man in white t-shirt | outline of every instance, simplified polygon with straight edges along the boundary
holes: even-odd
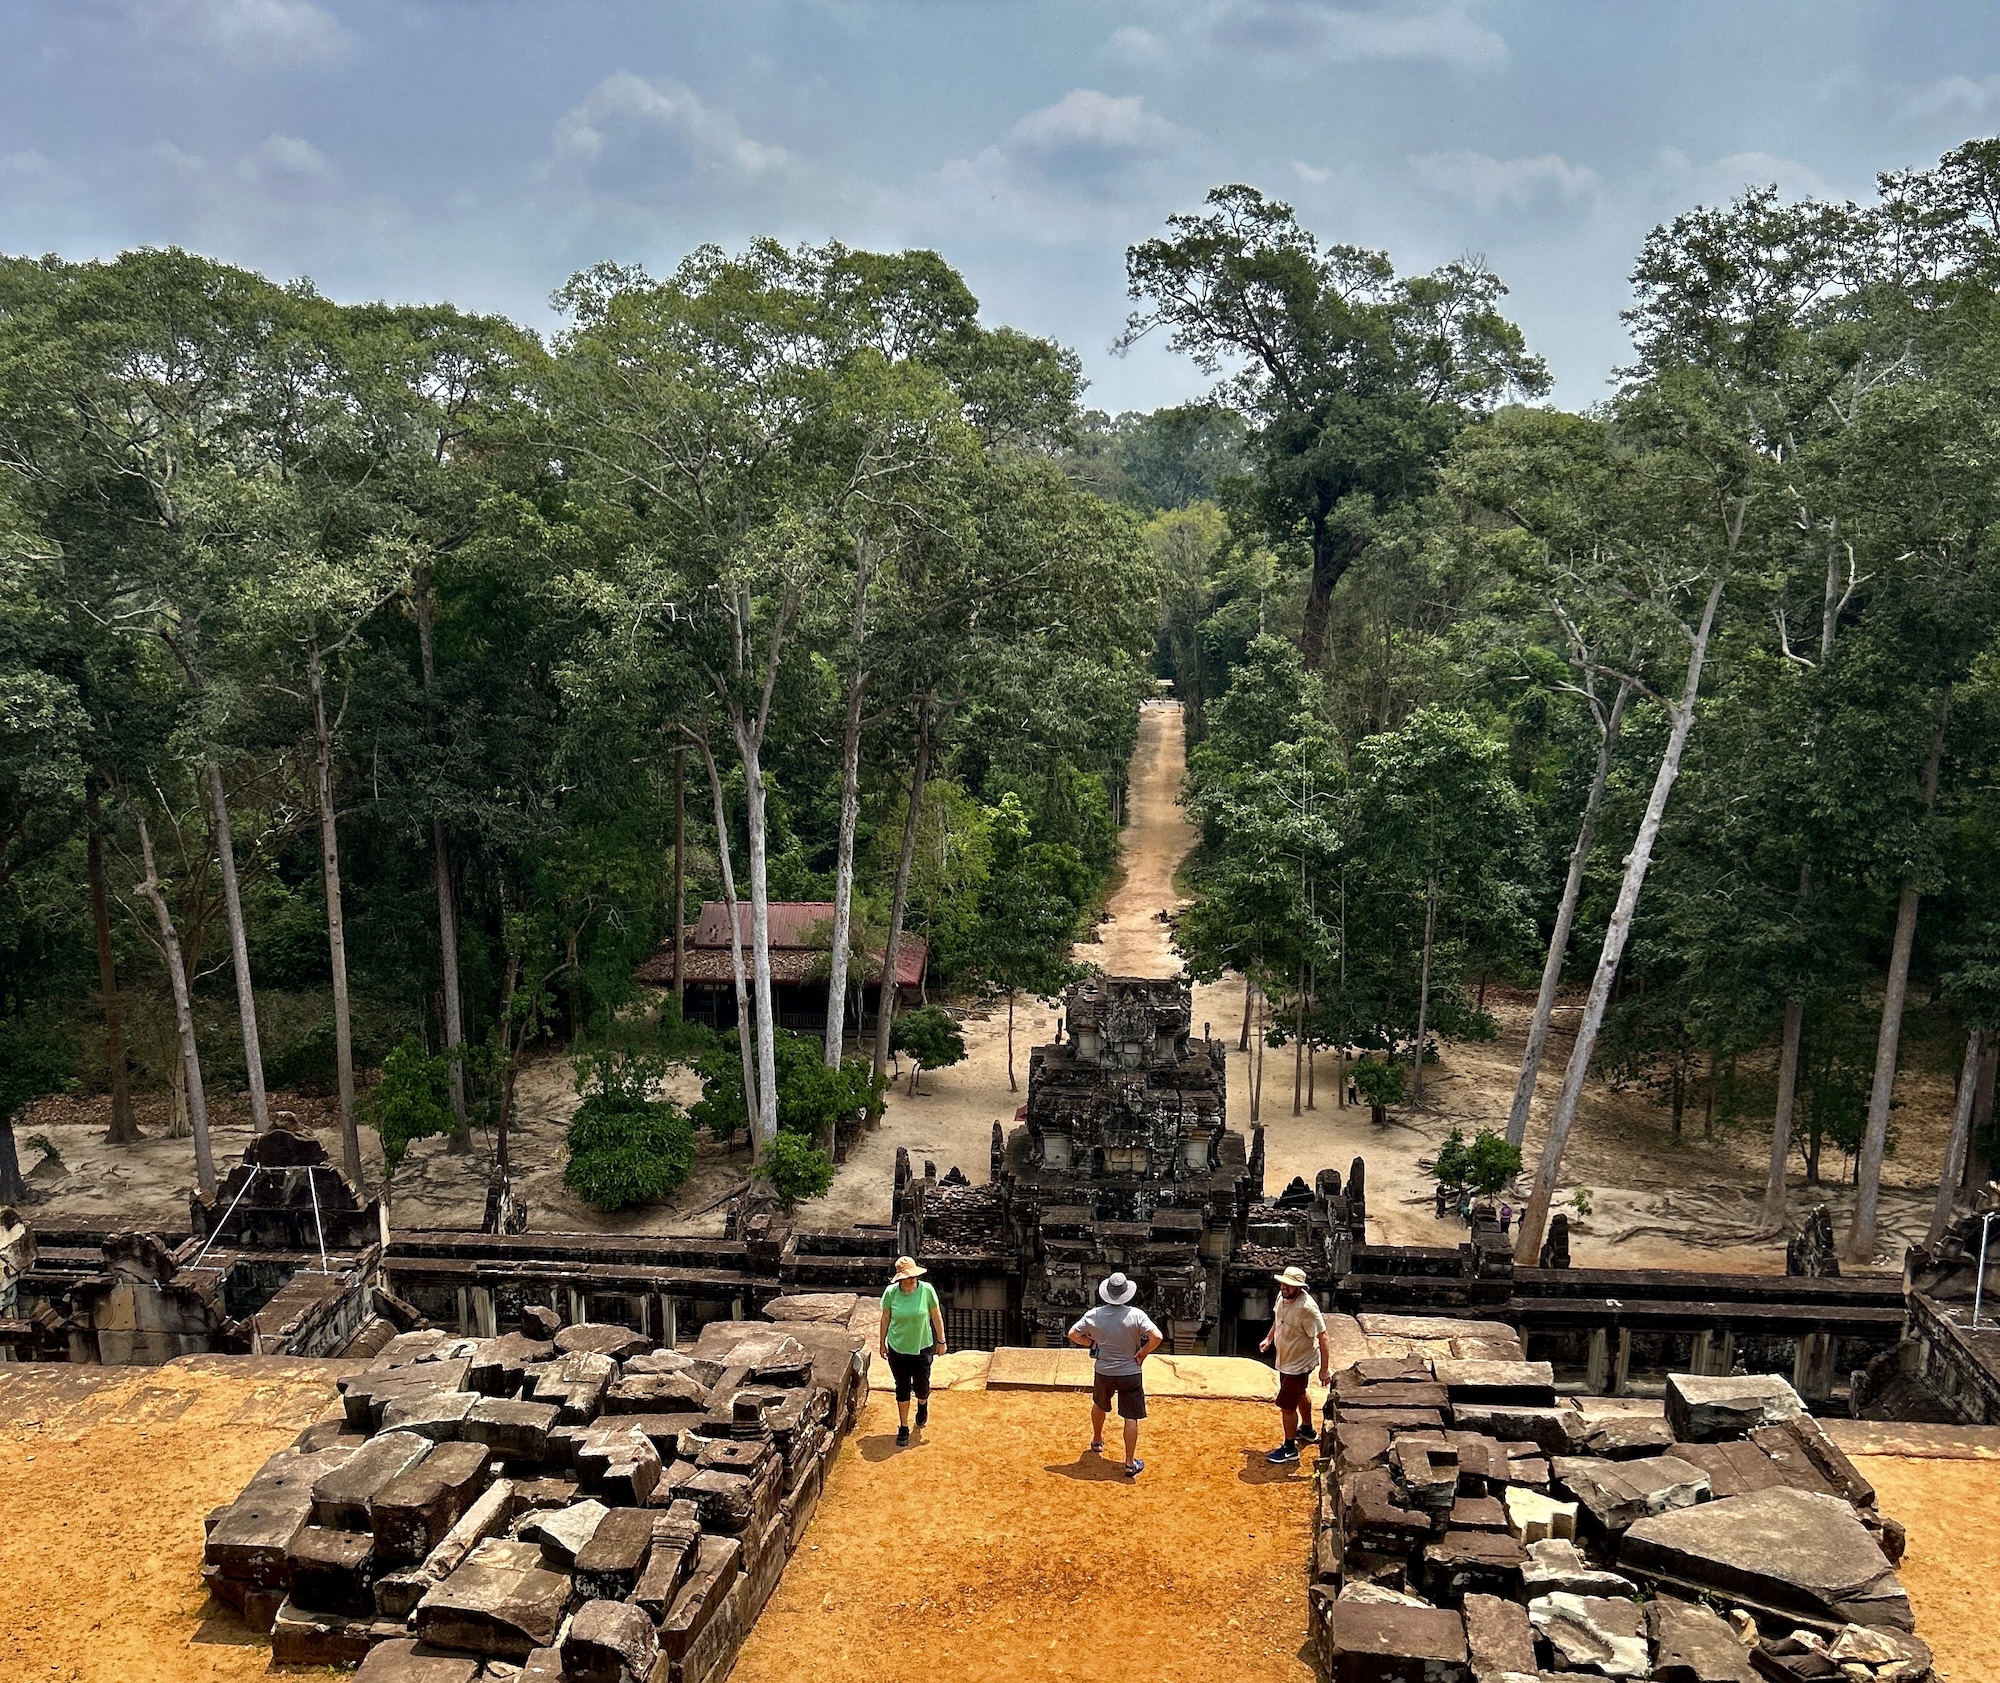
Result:
[[[1092,1349],[1094,1360],[1091,1453],[1102,1453],[1105,1424],[1115,1396],[1123,1428],[1125,1473],[1135,1478],[1145,1465],[1136,1455],[1140,1423],[1146,1416],[1142,1362],[1164,1342],[1159,1328],[1143,1311],[1132,1305],[1139,1284],[1116,1271],[1099,1286],[1100,1305],[1091,1309],[1069,1329],[1069,1342]]]
[[[1308,1290],[1309,1282],[1302,1269],[1293,1265],[1274,1277],[1279,1288],[1271,1331],[1260,1345],[1260,1351],[1275,1351],[1279,1378],[1278,1402],[1285,1432],[1284,1442],[1265,1457],[1272,1466],[1296,1463],[1300,1458],[1300,1444],[1317,1442],[1307,1385],[1317,1356],[1319,1382],[1324,1387],[1331,1379],[1331,1344],[1324,1316]]]

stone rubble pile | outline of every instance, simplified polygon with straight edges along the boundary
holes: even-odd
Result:
[[[518,1331],[487,1340],[423,1331],[397,1336],[365,1371],[341,1383],[342,1400],[263,1466],[235,1502],[209,1515],[202,1576],[214,1595],[271,1638],[278,1665],[361,1664],[361,1683],[708,1683],[725,1675],[810,1520],[830,1456],[867,1401],[868,1339],[849,1331],[857,1300],[839,1293],[774,1302],[770,1321],[711,1323],[690,1352],[665,1349],[619,1325],[561,1325],[549,1310],[527,1308]]]
[[[1321,1452],[1319,1502],[1310,1570],[1313,1637],[1331,1683],[1522,1683],[1579,1675],[1689,1683],[1838,1679],[1840,1683],[1934,1683],[1931,1661],[1896,1573],[1903,1530],[1876,1509],[1874,1491],[1781,1378],[1671,1376],[1662,1413],[1597,1413],[1557,1396],[1550,1367],[1496,1347],[1507,1328],[1461,1322],[1465,1338],[1403,1340],[1398,1353],[1361,1360],[1334,1376]]]

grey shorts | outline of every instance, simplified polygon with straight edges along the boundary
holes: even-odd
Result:
[[[1118,1415],[1124,1420],[1141,1420],[1147,1417],[1146,1401],[1142,1374],[1110,1375],[1100,1371],[1094,1374],[1093,1405],[1101,1412],[1109,1412],[1115,1395]]]

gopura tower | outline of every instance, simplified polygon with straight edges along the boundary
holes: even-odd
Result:
[[[1065,1037],[1032,1051],[1025,1119],[1008,1134],[993,1166],[1013,1247],[1022,1259],[1021,1306],[1025,1332],[1037,1343],[1060,1342],[1068,1323],[1090,1305],[1103,1278],[1119,1269],[1141,1283],[1139,1302],[1161,1326],[1171,1350],[1187,1353],[1210,1349],[1216,1327],[1222,1269],[1245,1235],[1250,1206],[1262,1197],[1262,1131],[1253,1150],[1227,1124],[1224,1043],[1191,1034],[1192,993],[1186,980],[1098,976],[1075,985],[1065,997]]]

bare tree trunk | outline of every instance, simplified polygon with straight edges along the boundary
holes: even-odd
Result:
[[[1423,1088],[1423,1069],[1426,1046],[1429,1000],[1437,903],[1436,883],[1434,876],[1427,882],[1425,930],[1420,969],[1420,997],[1410,1101],[1410,1107],[1413,1111],[1421,1105]]]
[[[1695,716],[1706,652],[1726,580],[1726,572],[1714,581],[1693,639],[1680,702],[1673,712],[1669,738],[1625,869],[1567,1069],[1550,1132],[1520,1224],[1515,1254],[1519,1266],[1537,1264],[1569,1135],[1573,1129],[1584,1086],[1655,843]]]
[[[105,1023],[107,1068],[111,1099],[111,1117],[106,1139],[111,1144],[130,1145],[141,1138],[132,1109],[129,1071],[123,1037],[122,1016],[108,907],[98,794],[94,780],[86,783],[87,860],[102,1011]]]
[[[308,642],[308,676],[316,745],[315,778],[320,827],[323,888],[326,903],[335,1034],[336,1067],[341,1127],[343,1171],[357,1189],[365,1186],[355,1110],[355,1081],[336,817],[332,789],[333,738],[326,711],[321,653],[316,634]]]
[[[927,697],[919,700],[916,742],[908,806],[893,890],[890,922],[885,943],[873,1069],[878,1078],[885,1073],[888,1063],[896,998],[896,974],[923,793],[929,767],[930,743],[930,703]]]
[[[1018,1091],[1014,1059],[1014,1026],[1016,990],[1010,986],[1008,994],[1007,1037],[1007,1066],[1010,1092]]]
[[[1247,972],[1244,976],[1244,1008],[1238,1048],[1239,1052],[1249,1051],[1253,991]]]
[[[844,1014],[851,934],[855,844],[859,809],[858,772],[863,705],[869,675],[862,661],[870,569],[865,563],[865,548],[858,554],[851,634],[853,664],[849,670],[842,743],[842,777],[837,836],[833,923],[828,992],[828,1019],[825,1032],[823,1058],[827,1068],[838,1068],[844,1052]]]
[[[751,919],[753,1008],[756,1020],[758,1085],[753,1121],[758,1151],[776,1137],[778,1126],[774,1035],[775,1019],[769,937],[766,818],[759,746],[746,732],[739,732],[738,743],[745,770]]]
[[[144,816],[135,814],[147,876],[133,891],[153,904],[173,1000],[190,1125],[193,1134],[198,1191],[204,1199],[214,1200],[217,1182],[209,1134],[207,1110],[192,1016],[190,988],[181,947],[157,874],[153,847]]]
[[[1944,1156],[1938,1192],[1926,1237],[1926,1244],[1936,1244],[1950,1225],[1968,1151],[1981,1064],[1984,1056],[1985,1032],[1975,1027],[1969,1034],[1956,1100],[1953,1124]]]
[[[449,1060],[449,1097],[455,1123],[446,1147],[451,1154],[468,1154],[472,1144],[465,1089],[463,1049],[465,1043],[459,960],[459,924],[449,843],[441,814],[432,811],[433,873],[438,916],[444,1039]],[[437,706],[431,602],[431,579],[427,566],[415,568],[412,581],[422,680],[426,699],[426,733],[435,733]]]
[[[1251,1119],[1253,1123],[1261,1120],[1261,1092],[1265,1058],[1265,997],[1259,988],[1251,1071]]]
[[[675,963],[675,995],[677,1015],[684,1016],[686,947],[685,932],[685,792],[686,749],[684,744],[676,747],[674,757],[674,842],[672,908]]]
[[[1600,748],[1559,905],[1506,1130],[1507,1142],[1518,1148],[1523,1145],[1573,925],[1622,717],[1633,687],[1630,679],[1620,682],[1601,734]]]
[[[21,1205],[29,1203],[33,1195],[20,1170],[16,1137],[11,1115],[0,1113],[0,1204]]]
[[[511,1014],[521,968],[521,954],[510,952],[503,982],[498,1029],[499,1046],[502,1056],[502,1077],[495,1136],[495,1165],[504,1181],[510,1170],[509,1135],[516,1086],[518,1047],[514,1035]]]
[[[270,1127],[254,992],[227,803],[218,759],[212,749],[206,755],[207,780],[212,806],[215,844],[219,862],[245,1059],[253,1132],[261,1134]]]
[[[1901,893],[1884,998],[1866,1131],[1858,1163],[1857,1197],[1846,1248],[1848,1260],[1871,1263],[1876,1248],[1881,1168],[1886,1151],[1887,1133],[1920,896],[1915,879],[1906,881]],[[1926,815],[1935,808],[1949,697],[1941,706],[1922,780]]]
[[[761,1154],[755,1112],[757,1089],[755,1052],[748,984],[742,949],[734,873],[720,775],[706,739],[698,739],[712,794],[721,885],[730,929],[732,968],[747,1126],[754,1160]]]
[[[1315,1110],[1316,1076],[1316,1040],[1309,1040],[1306,1049],[1306,1111]],[[1310,1000],[1316,985],[1316,967],[1308,965],[1306,994]]]
[[[1305,966],[1300,962],[1295,1028],[1293,1115],[1299,1116],[1303,1114],[1302,1105],[1304,1080]]]
[[[1783,1230],[1787,1213],[1787,1171],[1796,1104],[1798,1070],[1805,1005],[1802,999],[1787,1000],[1784,1012],[1773,1135],[1766,1189],[1760,1220],[1760,1231],[1768,1235]]]

